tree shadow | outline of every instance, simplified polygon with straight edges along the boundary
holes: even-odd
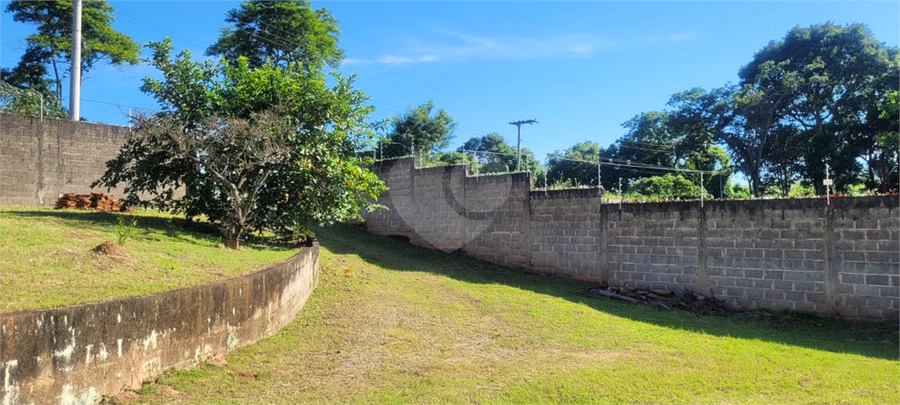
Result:
[[[30,218],[55,218],[67,222],[75,228],[99,232],[115,232],[116,227],[123,216],[127,218],[132,217],[138,221],[135,227],[140,238],[151,241],[163,241],[150,230],[164,234],[168,237],[186,243],[200,245],[205,244],[199,240],[213,241],[219,239],[218,232],[212,224],[194,221],[189,221],[184,218],[168,217],[159,217],[143,215],[132,215],[127,213],[98,211],[94,210],[47,210],[43,209],[23,210],[16,209],[14,210],[3,210],[2,215],[11,217]],[[186,234],[191,234],[196,238],[187,238]]]
[[[400,239],[370,234],[357,227],[334,226],[327,228],[315,228],[317,238],[321,246],[336,254],[353,254],[372,264],[396,271],[425,272],[442,275],[469,283],[488,284],[499,284],[561,298],[586,305],[596,310],[620,317],[663,327],[716,336],[758,340],[838,353],[849,353],[890,360],[900,359],[897,348],[900,343],[897,324],[854,323],[807,314],[771,314],[760,312],[737,312],[726,315],[702,315],[680,310],[668,310],[641,304],[630,304],[612,300],[587,297],[580,293],[590,288],[593,284],[559,277],[528,273],[520,269],[507,268],[470,258],[457,253],[446,253],[411,245]]]

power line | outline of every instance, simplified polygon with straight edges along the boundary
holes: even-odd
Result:
[[[667,150],[655,149],[640,147],[626,145],[620,144],[619,147],[622,148],[641,150],[653,152],[669,154],[674,153],[674,150]]]
[[[116,13],[117,16],[121,16],[136,22],[143,24],[147,26],[152,30],[158,32],[162,34],[170,37],[174,37],[173,33],[179,35],[178,39],[192,45],[200,47],[205,47],[201,43],[194,38],[182,34],[178,32],[170,31],[164,31],[160,26],[143,20],[125,13],[118,11]]]
[[[548,157],[549,160],[555,160],[553,159],[593,164],[594,165],[602,165],[604,160],[611,165],[621,166],[638,169],[648,169],[694,173],[714,174],[725,173],[720,171],[709,171],[672,167],[649,164],[638,162],[633,162],[629,160],[624,160],[609,158],[601,158],[597,161],[592,161],[559,157]]]
[[[619,144],[626,143],[636,145],[658,151],[662,151],[675,152],[675,147],[670,148],[662,146],[658,143],[654,143],[643,141],[627,139],[623,139],[618,141]]]

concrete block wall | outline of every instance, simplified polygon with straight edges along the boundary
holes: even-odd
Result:
[[[0,113],[0,204],[9,204],[35,206],[53,206],[61,194],[70,192],[85,193],[92,190],[89,185],[99,179],[106,170],[105,162],[115,157],[119,149],[130,136],[129,128],[125,127],[47,118]],[[118,198],[123,196],[121,189],[95,189]]]
[[[827,206],[822,199],[806,199],[717,202],[709,204],[705,234],[709,276],[709,291],[737,308],[787,310],[834,314],[845,318],[864,319],[897,319],[900,308],[900,224],[897,199],[892,197],[836,198]]]
[[[367,215],[367,227],[372,233],[408,236],[413,243],[442,249],[463,251],[469,256],[531,271],[633,287],[694,291],[712,295],[739,309],[789,310],[828,314],[850,319],[898,321],[900,313],[900,200],[895,195],[832,199],[830,205],[822,198],[770,200],[679,202],[636,204],[602,204],[596,189],[531,192],[531,179],[525,174],[466,177],[461,166],[417,170],[409,159],[376,164],[374,170],[391,188],[381,199],[392,211]]]
[[[527,173],[509,175],[469,177],[465,179],[465,203],[466,211],[464,217],[467,224],[468,241],[463,249],[468,255],[482,260],[513,267],[527,267],[529,262],[529,238],[528,197],[531,179]],[[421,194],[420,198],[429,198]]]
[[[367,221],[367,229],[373,233],[387,235],[400,235],[408,237],[413,236],[412,228],[406,222],[401,214],[403,212],[410,212],[413,208],[413,202],[412,198],[414,187],[412,182],[414,166],[412,159],[403,159],[378,162],[370,169],[390,186],[390,190],[380,195],[377,202],[391,209],[381,210],[365,214]]]
[[[826,209],[818,198],[805,200],[738,201],[710,203],[707,208],[705,234],[709,276],[709,292],[735,306],[745,308],[763,308],[773,310],[794,310],[812,312],[826,312],[828,308],[825,298],[826,253],[825,249],[826,229]]]
[[[378,162],[372,167],[372,171],[385,181],[390,189],[379,197],[378,203],[388,206],[389,210],[366,214],[367,229],[372,233],[407,237],[413,244],[448,251],[464,251],[470,256],[502,265],[521,267],[527,265],[528,224],[526,211],[531,178],[526,174],[472,177],[466,175],[467,166],[459,165],[419,169],[414,167],[412,158]]]
[[[896,320],[900,305],[900,256],[897,252],[900,247],[900,216],[897,204],[884,203],[878,199],[840,199],[835,201],[833,212],[829,212],[830,224],[826,221],[826,236],[831,236],[831,242],[826,237],[826,248],[833,264],[828,269],[830,278],[834,279],[834,310],[841,316],[855,318],[873,319],[886,318]],[[897,203],[894,197],[887,201]]]
[[[467,236],[466,223],[463,215],[465,196],[464,184],[466,176],[466,166],[457,165],[422,169],[419,174],[413,177],[415,193],[412,206],[413,210],[412,214],[416,232],[412,233],[415,244],[448,251],[456,251],[466,244]],[[436,196],[439,198],[414,198],[418,196]]]
[[[610,285],[625,285],[632,287],[672,290],[697,290],[700,269],[699,240],[700,235],[698,214],[692,203],[652,203],[650,204],[623,204],[621,209],[614,205],[604,207],[607,220],[605,230],[607,234],[609,281]]]
[[[590,280],[601,280],[604,276],[601,271],[601,238],[603,237],[599,207],[600,199],[597,189],[574,189],[531,192],[530,199],[531,262],[529,268],[537,272]]]

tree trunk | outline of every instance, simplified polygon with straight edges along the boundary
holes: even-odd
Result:
[[[224,241],[224,245],[228,248],[234,250],[238,250],[239,248],[239,240],[237,239],[225,239]]]

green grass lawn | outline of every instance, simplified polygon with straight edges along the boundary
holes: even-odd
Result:
[[[124,243],[124,253],[108,256],[92,252],[93,248],[105,241],[118,241],[116,229],[120,217],[131,218],[129,214],[116,214],[91,211],[14,207],[0,207],[0,312],[71,305],[153,293],[202,284],[252,273],[291,256],[296,251],[259,245],[247,245],[240,251],[215,248],[220,238],[207,232],[185,231],[185,219],[150,211],[138,211],[133,215],[138,221],[133,233]]]
[[[897,325],[850,324],[807,316],[745,314],[707,316],[584,297],[577,293],[587,286],[578,282],[524,273],[367,234],[353,228],[320,229],[322,274],[320,284],[297,319],[275,335],[226,356],[227,365],[206,364],[193,370],[173,370],[146,384],[131,401],[145,403],[615,403],[900,403]],[[169,385],[180,393],[164,395],[162,385]],[[112,399],[121,402],[131,394]]]

